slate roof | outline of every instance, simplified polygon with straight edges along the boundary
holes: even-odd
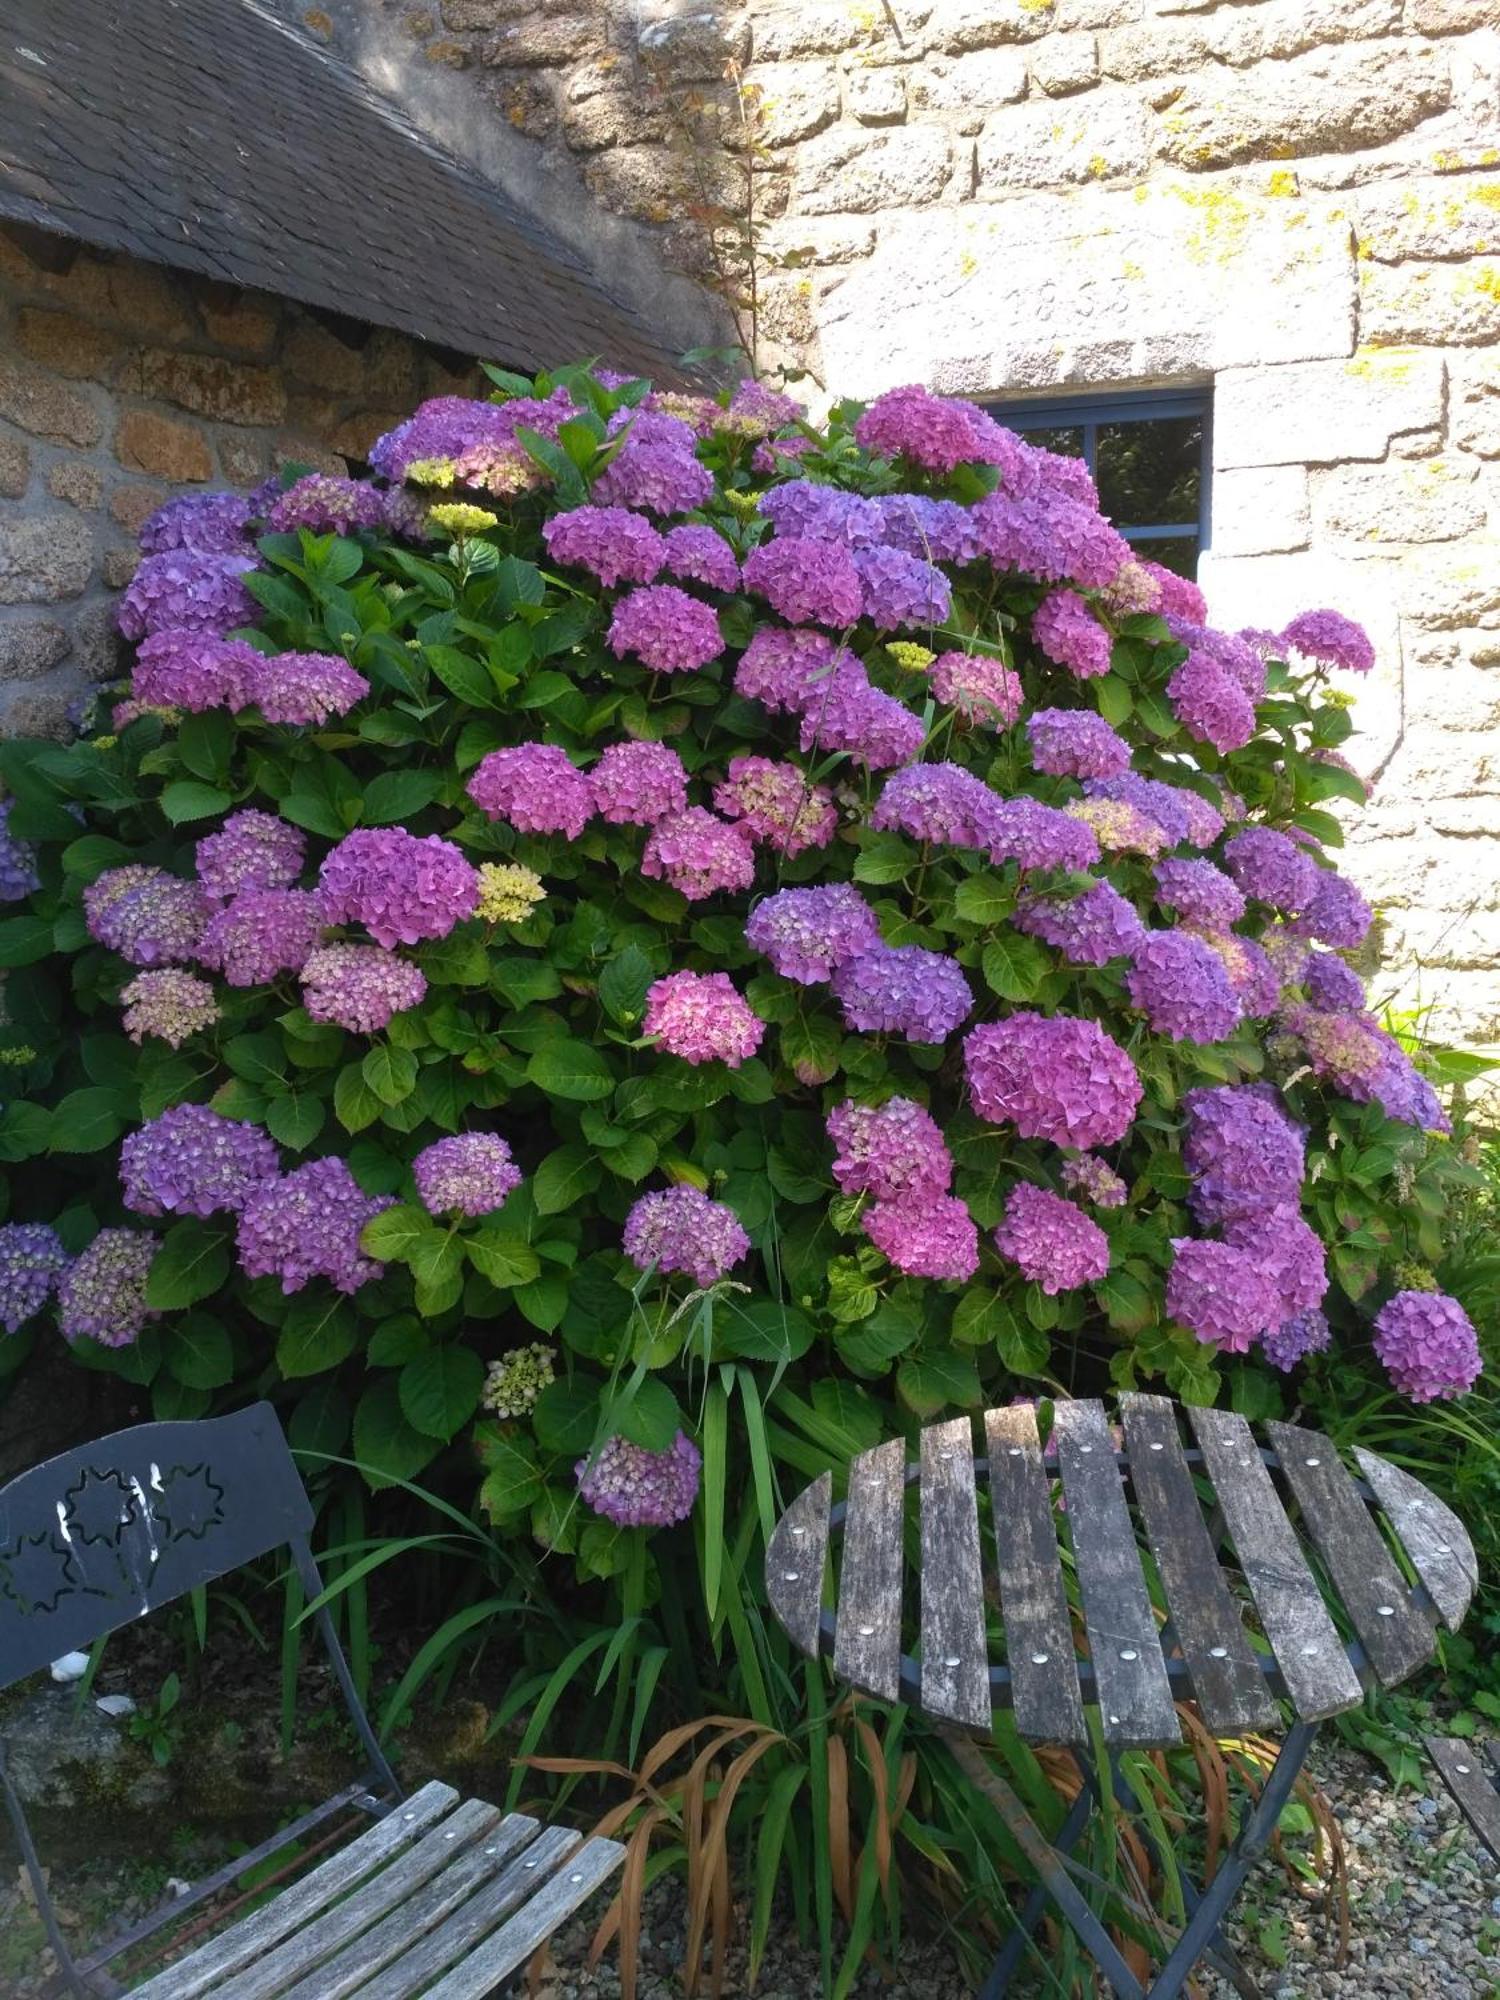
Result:
[[[610,295],[575,252],[418,130],[392,101],[253,0],[5,0],[0,7],[0,216],[170,267],[282,296],[518,367],[599,356],[612,365],[675,377],[679,372],[645,325]]]

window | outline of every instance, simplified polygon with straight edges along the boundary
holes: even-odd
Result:
[[[1041,447],[1085,459],[1098,485],[1102,510],[1141,553],[1191,579],[1200,553],[1209,544],[1210,438],[1211,391],[1200,390],[1089,395],[1046,401],[997,401],[986,404],[993,416]]]

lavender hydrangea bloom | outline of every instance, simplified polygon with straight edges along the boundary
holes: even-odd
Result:
[[[868,451],[887,457],[901,457],[932,472],[949,473],[965,462],[1004,462],[1006,454],[1019,446],[1020,440],[971,402],[936,396],[922,385],[911,384],[889,390],[875,399],[856,422],[854,433],[857,442]]]
[[[1423,1076],[1393,1038],[1382,1035],[1384,1058],[1372,1086],[1371,1094],[1388,1116],[1423,1130],[1451,1133],[1452,1124],[1428,1079]]]
[[[393,483],[403,480],[409,466],[422,461],[457,459],[478,447],[510,446],[522,426],[554,439],[561,424],[579,413],[570,393],[561,386],[546,399],[514,398],[501,405],[457,396],[440,396],[424,401],[411,417],[376,440],[367,456],[374,472]]]
[[[1482,1371],[1482,1360],[1474,1327],[1459,1302],[1446,1294],[1416,1290],[1399,1291],[1382,1307],[1375,1320],[1374,1349],[1397,1389],[1416,1403],[1454,1399],[1472,1387]]]
[[[324,920],[330,923],[359,923],[386,948],[447,936],[455,924],[473,915],[479,896],[478,874],[456,846],[436,835],[417,837],[400,828],[356,829],[331,851],[321,866],[317,895]]]
[[[1292,918],[1306,910],[1316,894],[1320,871],[1302,848],[1284,834],[1259,826],[1243,829],[1227,842],[1224,851],[1225,867],[1244,893]]]
[[[594,497],[603,503],[643,509],[659,515],[682,513],[703,506],[714,494],[713,474],[695,458],[696,436],[690,425],[664,412],[641,409],[617,411],[608,424],[612,434],[628,427],[628,434],[621,449],[594,481]]]
[[[1368,1103],[1387,1060],[1387,1045],[1378,1024],[1368,1016],[1324,1011],[1308,1006],[1289,1008],[1281,1019],[1281,1028],[1300,1043],[1309,1066],[1317,1076],[1330,1082],[1341,1094]]]
[[[718,1060],[735,1069],[756,1053],[765,1034],[764,1023],[757,1017],[724,972],[703,974],[683,969],[655,981],[647,991],[642,1033],[655,1039],[661,1048],[693,1065]]]
[[[1132,806],[1160,828],[1166,845],[1176,845],[1191,841],[1196,845],[1207,845],[1193,837],[1193,805],[1203,805],[1206,812],[1212,810],[1185,789],[1129,772],[1112,778],[1092,779],[1085,782],[1084,789],[1087,798]]]
[[[735,691],[774,712],[801,715],[834,677],[851,671],[863,677],[863,668],[851,653],[837,647],[827,635],[816,631],[761,627],[752,637],[736,669]]]
[[[769,959],[777,974],[804,986],[829,980],[840,964],[879,945],[880,937],[875,915],[852,884],[837,883],[819,887],[786,889],[769,896],[754,909],[744,929],[749,946]]]
[[[789,624],[847,627],[859,620],[864,604],[864,589],[851,552],[840,544],[795,537],[779,537],[750,551],[741,568],[744,588],[764,597]]]
[[[140,1214],[155,1217],[170,1213],[207,1217],[222,1210],[238,1213],[253,1190],[280,1172],[275,1143],[259,1126],[222,1116],[206,1106],[188,1103],[174,1106],[128,1135],[121,1145],[120,1166],[124,1205]]]
[[[1056,809],[1024,796],[1000,801],[988,850],[993,863],[1015,861],[1023,872],[1040,869],[1085,869],[1099,859],[1100,842],[1093,828],[1069,812]]]
[[[214,913],[204,930],[197,956],[203,964],[221,972],[230,986],[249,987],[268,983],[284,973],[300,973],[319,941],[324,922],[317,897],[309,891],[247,889]]]
[[[1281,999],[1281,980],[1270,959],[1253,940],[1230,933],[1188,926],[1221,961],[1243,1015],[1253,1018],[1263,1018],[1275,1012]]]
[[[208,914],[208,904],[197,884],[180,880],[159,868],[137,863],[105,871],[82,894],[87,929],[93,938],[134,965],[145,967],[189,963],[197,956]]]
[[[174,967],[141,972],[122,989],[122,1024],[128,1037],[138,1044],[149,1035],[166,1042],[174,1049],[221,1018],[213,986],[195,975]]]
[[[1301,975],[1301,981],[1313,1005],[1320,1010],[1362,1012],[1367,1001],[1364,983],[1342,959],[1328,952],[1317,952],[1309,955]]]
[[[1230,1353],[1245,1353],[1256,1338],[1281,1321],[1276,1291],[1254,1254],[1227,1244],[1178,1238],[1171,1239],[1173,1262],[1166,1286],[1166,1309],[1170,1317],[1189,1329],[1200,1341]]]
[[[1159,594],[1158,610],[1165,617],[1177,617],[1199,625],[1206,625],[1208,615],[1206,599],[1195,583],[1157,563],[1146,561],[1140,564],[1157,586]]]
[[[908,1275],[933,1279],[964,1281],[974,1276],[979,1264],[978,1228],[964,1202],[950,1194],[929,1194],[919,1198],[874,1202],[860,1220],[870,1240],[896,1269]]]
[[[7,1223],[0,1227],[0,1327],[12,1335],[47,1303],[71,1260],[54,1228],[41,1223]]]
[[[136,655],[131,682],[133,696],[141,704],[200,712],[221,707],[236,711],[249,704],[248,682],[264,657],[245,641],[225,640],[210,632],[169,628],[152,633],[141,642]]]
[[[895,772],[886,781],[870,817],[870,825],[878,831],[901,830],[920,841],[982,850],[999,837],[1001,798],[984,781],[957,764],[941,762],[915,764]]]
[[[594,812],[595,797],[589,776],[579,770],[561,747],[533,741],[489,752],[479,763],[466,784],[467,793],[490,819],[503,821],[522,832],[544,834],[561,833],[576,841]]]
[[[810,848],[824,847],[833,837],[838,827],[838,813],[832,792],[814,783],[798,765],[757,756],[740,756],[731,760],[725,780],[715,787],[712,803],[723,816],[739,822],[752,837],[790,858]]]
[[[383,525],[384,507],[382,492],[368,482],[314,472],[298,480],[271,503],[266,516],[267,526],[274,532],[293,533],[302,528],[316,534],[334,533],[342,535]]]
[[[1326,666],[1363,674],[1371,671],[1375,663],[1374,647],[1363,628],[1335,611],[1325,609],[1307,612],[1292,620],[1280,636],[1285,648]]]
[[[607,823],[651,826],[669,815],[681,812],[687,805],[687,774],[679,754],[666,743],[624,740],[606,746],[586,776],[593,807]]]
[[[574,1469],[580,1495],[596,1513],[624,1528],[673,1526],[690,1517],[699,1489],[701,1454],[680,1430],[670,1448],[656,1453],[616,1435],[607,1441],[592,1459],[579,1460]]]
[[[1212,863],[1201,859],[1170,859],[1159,862],[1154,869],[1158,903],[1176,913],[1183,923],[1207,929],[1228,930],[1245,915],[1246,899],[1236,884]]]
[[[1266,691],[1267,675],[1264,654],[1246,635],[1226,633],[1168,612],[1164,620],[1173,637],[1188,648],[1190,657],[1197,657],[1205,668],[1211,664],[1228,678],[1252,705],[1263,699]]]
[[[621,1237],[626,1256],[643,1272],[654,1268],[664,1274],[685,1273],[701,1288],[714,1284],[750,1252],[750,1242],[733,1209],[710,1198],[694,1186],[683,1184],[643,1194],[629,1210]]]
[[[920,752],[926,735],[922,720],[899,701],[871,684],[861,667],[840,668],[824,686],[815,690],[805,709],[799,731],[799,744],[804,753],[845,751],[871,771],[885,769],[908,761]]]
[[[1259,1345],[1264,1358],[1282,1373],[1289,1372],[1310,1354],[1326,1350],[1330,1344],[1331,1332],[1328,1321],[1321,1311],[1311,1310],[1294,1316],[1278,1327],[1267,1328],[1260,1336]]]
[[[1012,919],[1018,929],[1047,943],[1076,966],[1102,967],[1114,959],[1132,954],[1145,937],[1145,929],[1134,907],[1108,883],[1101,881],[1074,897],[1044,897],[1023,899]]]
[[[845,960],[833,971],[832,990],[840,1002],[846,1025],[862,1032],[898,1034],[915,1043],[943,1043],[973,1009],[973,996],[960,966],[950,957],[914,946],[896,947],[881,946]]]
[[[1082,679],[1096,678],[1110,673],[1112,642],[1109,632],[1100,624],[1085,600],[1071,590],[1059,588],[1045,597],[1032,618],[1032,636],[1035,644],[1050,659]]]
[[[804,479],[794,479],[771,487],[758,501],[757,512],[772,522],[777,538],[794,538],[841,543],[851,548],[879,543],[886,539],[881,503]]]
[[[908,554],[932,563],[944,562],[963,566],[978,559],[980,548],[978,534],[969,511],[958,503],[916,494],[904,493],[884,496],[874,503],[880,511],[883,532],[876,538]]]
[[[383,1275],[384,1266],[362,1253],[359,1236],[368,1222],[394,1204],[394,1196],[365,1196],[343,1159],[328,1156],[307,1163],[281,1178],[259,1185],[241,1208],[236,1232],[240,1267],[248,1277],[278,1277],[284,1294],[296,1293],[314,1278],[326,1278],[338,1291],[348,1294]]]
[[[947,619],[952,607],[951,587],[943,573],[928,562],[887,546],[856,549],[853,563],[863,586],[863,612],[879,632],[940,625]]]
[[[719,819],[703,807],[690,807],[656,822],[647,840],[641,862],[641,874],[666,881],[693,903],[721,891],[748,889],[754,880],[755,856],[753,844],[741,827]]]
[[[670,529],[665,538],[665,567],[670,574],[726,592],[737,590],[740,582],[740,566],[730,546],[716,530],[705,525],[685,524]]]
[[[1152,1028],[1174,1040],[1207,1043],[1221,1041],[1234,1032],[1242,1010],[1221,960],[1203,941],[1185,931],[1149,931],[1134,953],[1125,984],[1132,1004],[1145,1014]]]
[[[1115,777],[1129,769],[1131,754],[1129,746],[1103,717],[1090,710],[1041,709],[1033,711],[1026,724],[1035,770],[1049,775],[1073,777],[1078,779]]]
[[[1025,699],[1020,679],[1012,670],[993,657],[950,651],[939,655],[932,664],[929,677],[933,695],[954,707],[967,722],[1006,728],[1018,718]]]
[[[216,902],[225,902],[247,888],[283,888],[292,886],[301,870],[305,852],[305,836],[299,828],[271,813],[252,808],[230,814],[219,831],[198,841],[195,852],[198,881],[205,894]]]
[[[724,641],[714,607],[673,585],[650,585],[634,590],[617,602],[608,634],[609,649],[619,658],[634,654],[653,672],[696,672],[722,653]]]
[[[439,1217],[457,1213],[474,1219],[498,1211],[523,1178],[506,1141],[495,1133],[469,1132],[442,1138],[423,1149],[413,1160],[412,1169],[418,1195],[428,1212]]]
[[[1023,1276],[1051,1295],[1103,1279],[1108,1273],[1110,1258],[1109,1241],[1104,1231],[1074,1204],[1047,1190],[1022,1182],[1010,1192],[1002,1222],[994,1234],[995,1247],[1002,1257],[1016,1264]]]
[[[36,864],[36,849],[29,843],[18,839],[10,832],[9,823],[15,800],[0,800],[0,903],[22,901],[42,885]]]
[[[288,651],[269,656],[256,654],[254,664],[246,667],[243,691],[247,702],[259,708],[267,723],[321,726],[335,716],[343,716],[370,692],[369,682],[338,655]]]
[[[995,1124],[1013,1124],[1023,1138],[1041,1138],[1063,1147],[1085,1149],[1117,1143],[1130,1130],[1141,1095],[1141,1083],[1129,1056],[1095,1022],[1064,1015],[1050,1017],[1031,1011],[1018,1011],[1001,1021],[976,1027],[965,1040],[964,1061],[971,1099],[979,1116]]]
[[[70,1342],[86,1338],[115,1349],[133,1344],[149,1319],[155,1317],[146,1304],[146,1280],[160,1241],[156,1237],[129,1228],[104,1228],[59,1276],[57,1283],[57,1313],[60,1332]]]
[[[1330,870],[1318,872],[1312,896],[1291,926],[1297,934],[1313,938],[1325,945],[1338,950],[1356,950],[1364,943],[1374,919],[1372,909],[1351,881]]]
[[[250,553],[247,547],[254,500],[234,493],[182,494],[164,503],[142,525],[137,540],[143,555],[156,555],[179,549],[199,553]]]
[[[1256,720],[1254,704],[1219,661],[1206,652],[1194,650],[1172,674],[1165,690],[1174,713],[1193,740],[1211,745],[1221,755],[1243,748],[1255,736]]]
[[[583,505],[553,516],[543,524],[542,536],[552,560],[588,569],[608,588],[625,581],[650,584],[667,561],[667,542],[646,517],[626,508]]]
[[[1227,1224],[1224,1233],[1227,1243],[1251,1253],[1276,1293],[1279,1324],[1319,1307],[1329,1287],[1323,1242],[1295,1208],[1288,1207]]]
[[[164,629],[193,630],[221,636],[257,617],[258,606],[240,579],[260,566],[254,553],[225,553],[175,549],[144,559],[119,602],[117,626],[126,639],[137,640]]]
[[[1060,1174],[1064,1185],[1099,1207],[1114,1208],[1124,1205],[1128,1192],[1126,1182],[1104,1161],[1094,1154],[1085,1153],[1064,1161]]]
[[[874,1108],[846,1100],[827,1115],[826,1129],[837,1150],[833,1164],[834,1179],[845,1193],[869,1193],[878,1202],[918,1201],[947,1192],[951,1185],[954,1167],[938,1124],[920,1104],[899,1095]]]
[[[1289,1116],[1276,1089],[1268,1084],[1203,1087],[1188,1092],[1183,1101],[1186,1120],[1182,1159],[1194,1182],[1189,1201],[1198,1223],[1207,1226],[1263,1217],[1299,1202],[1305,1170],[1304,1131]]]
[[[312,1021],[340,1026],[354,1033],[373,1034],[385,1028],[393,1017],[420,1004],[427,993],[427,979],[418,967],[377,945],[338,943],[314,949],[301,968],[302,1002]]]

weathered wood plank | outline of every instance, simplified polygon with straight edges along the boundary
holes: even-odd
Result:
[[[1354,1454],[1364,1475],[1396,1531],[1398,1538],[1450,1631],[1458,1631],[1478,1584],[1478,1564],[1472,1542],[1461,1520],[1418,1480],[1379,1455],[1356,1445]]]
[[[1321,1433],[1298,1426],[1272,1422],[1266,1432],[1280,1458],[1283,1473],[1298,1502],[1305,1525],[1320,1552],[1382,1685],[1394,1686],[1432,1658],[1435,1649],[1433,1625],[1415,1607],[1378,1528],[1333,1445]]]
[[[1189,1414],[1231,1540],[1265,1634],[1301,1719],[1319,1720],[1358,1705],[1364,1694],[1247,1421],[1224,1410],[1191,1408]]]
[[[623,1861],[624,1849],[618,1842],[593,1838],[558,1869],[514,1917],[435,1985],[422,1990],[424,2000],[484,2000],[500,1981],[519,1971],[540,1945],[613,1874]]]
[[[501,1872],[541,1832],[539,1822],[523,1814],[509,1814],[502,1821],[492,1807],[487,1809],[498,1824],[409,1899],[286,1992],[283,2000],[344,2000],[459,1907],[481,1885]]]
[[[900,1630],[902,1604],[902,1534],[905,1462],[903,1441],[897,1437],[857,1456],[851,1463],[838,1601],[834,1659],[835,1672],[847,1682],[881,1699],[896,1700],[899,1690]]]
[[[767,1589],[772,1610],[795,1644],[810,1656],[817,1657],[823,1579],[827,1550],[832,1475],[824,1473],[798,1496],[786,1510],[773,1533],[766,1555]]]
[[[928,1714],[988,1731],[992,1718],[972,1434],[967,1416],[924,1429],[921,1435],[921,1705]]]
[[[1143,1747],[1178,1744],[1181,1734],[1132,1523],[1103,1405],[1094,1400],[1060,1401],[1055,1405],[1053,1438],[1056,1443],[1067,1511],[1066,1523],[1079,1582],[1106,1742]]]
[[[1136,1500],[1166,1595],[1177,1640],[1190,1672],[1194,1694],[1207,1727],[1220,1738],[1275,1724],[1280,1717],[1259,1657],[1244,1628],[1240,1611],[1225,1583],[1181,1445],[1174,1403],[1157,1396],[1126,1394],[1121,1405]]]
[[[1032,1406],[992,1409],[985,1416],[989,1479],[1001,1606],[1012,1685],[1013,1711],[1018,1732],[1029,1741],[1082,1745],[1087,1737],[1050,1495]]]
[[[316,1966],[407,1903],[498,1823],[499,1815],[494,1807],[478,1800],[467,1801],[346,1898],[326,1910],[231,1979],[214,1986],[214,2000],[278,2000]]]
[[[415,1995],[427,1995],[450,1969],[458,1966],[513,1913],[537,1894],[559,1864],[565,1864],[581,1842],[576,1830],[555,1826],[544,1828],[534,1841],[498,1876],[484,1883],[457,1911],[417,1941],[359,1991],[359,2000],[412,2000]]]
[[[1478,1837],[1496,1860],[1500,1860],[1500,1777],[1491,1763],[1470,1743],[1454,1738],[1431,1737],[1424,1739],[1426,1748],[1442,1778]]]
[[[219,1993],[219,1983],[277,1945],[415,1843],[437,1821],[459,1802],[456,1790],[434,1781],[394,1808],[390,1814],[327,1859],[308,1876],[286,1888],[269,1903],[135,1990],[135,2000],[196,2000],[206,1993]]]

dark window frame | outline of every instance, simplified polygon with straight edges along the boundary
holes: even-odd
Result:
[[[1083,432],[1083,455],[1091,473],[1095,473],[1099,429],[1106,425],[1196,417],[1201,423],[1199,508],[1196,521],[1168,524],[1135,525],[1119,522],[1115,524],[1131,544],[1193,536],[1200,559],[1211,547],[1212,389],[1207,385],[1189,389],[1103,392],[1086,392],[1059,398],[986,398],[985,408],[999,421],[1020,432],[1042,429],[1070,428]]]

